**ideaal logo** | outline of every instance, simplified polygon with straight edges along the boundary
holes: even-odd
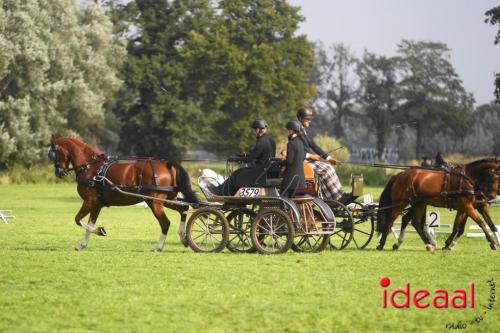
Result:
[[[382,289],[382,308],[386,309],[389,305],[398,309],[410,308],[412,304],[416,308],[422,309],[432,307],[439,309],[447,308],[464,309],[466,308],[475,309],[475,285],[473,281],[469,283],[468,288],[449,291],[445,289],[436,289],[432,292],[424,288],[420,288],[413,291],[409,282],[406,283],[404,288],[398,288],[391,290],[386,289],[392,284],[388,277],[382,277],[379,282]],[[483,311],[479,315],[475,315],[472,320],[460,320],[455,323],[451,322],[445,324],[445,328],[450,329],[465,329],[473,325],[478,324],[483,321],[488,312],[493,310],[494,304],[496,300],[496,286],[492,277],[486,280],[489,290],[488,298],[486,304],[482,304]],[[403,296],[402,302],[397,302],[395,297],[402,298],[397,295]]]
[[[382,277],[380,280],[380,284],[383,289],[382,292],[382,308],[387,308],[389,304],[393,307],[398,309],[409,308],[413,305],[415,307],[421,309],[432,307],[440,309],[452,307],[457,309],[462,308],[475,308],[475,287],[474,282],[470,282],[467,289],[455,289],[451,292],[445,289],[436,289],[432,292],[424,288],[419,288],[413,291],[409,282],[406,283],[404,288],[397,288],[389,291],[386,287],[389,287],[391,282],[388,277]],[[399,295],[403,295],[403,302],[397,302],[395,298]]]

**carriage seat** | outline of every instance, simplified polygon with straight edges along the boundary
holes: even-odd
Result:
[[[258,178],[258,180],[263,179],[264,181],[262,185],[266,187],[278,187],[281,185],[280,172],[281,167],[282,159],[276,158],[271,158],[266,164],[264,168],[263,173]]]

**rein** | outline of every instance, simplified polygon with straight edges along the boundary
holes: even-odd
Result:
[[[389,169],[405,170],[414,168],[415,169],[420,169],[434,171],[446,171],[446,170],[440,167],[430,167],[420,166],[404,165],[390,164],[370,163],[366,163],[346,162],[342,162],[342,164],[345,164],[359,166],[365,166],[378,168]]]
[[[83,164],[79,166],[75,166],[71,168],[64,168],[60,167],[60,169],[64,170],[67,174],[71,171],[75,171],[75,173],[78,179],[78,175],[86,170],[92,165],[96,163],[108,159],[106,158],[108,157],[103,154],[93,154],[91,158],[86,162]]]
[[[77,175],[86,170],[93,164],[94,164],[103,160],[105,160],[108,158],[107,156],[103,154],[98,154],[100,155],[93,154],[91,158],[81,166],[76,166],[67,170],[68,172],[74,170]]]

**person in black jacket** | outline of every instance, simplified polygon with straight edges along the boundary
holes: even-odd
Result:
[[[448,164],[444,159],[441,152],[437,152],[435,159],[434,165],[432,166],[437,167],[445,168],[449,165]]]
[[[256,137],[255,143],[251,146],[247,155],[236,158],[239,162],[243,162],[248,165],[239,169],[232,173],[224,183],[216,187],[209,188],[210,192],[217,195],[233,196],[240,187],[257,187],[259,179],[265,180],[264,169],[270,159],[275,157],[276,145],[272,137],[268,134],[267,129],[268,125],[264,119],[259,118],[252,122],[251,126],[255,133]]]
[[[275,157],[276,150],[276,146],[275,142],[272,137],[268,134],[267,129],[268,125],[264,119],[256,119],[251,126],[254,131],[256,136],[256,140],[254,144],[250,147],[249,152],[245,160],[249,166],[253,166],[265,164],[272,158]]]
[[[285,125],[289,132],[286,161],[283,163],[286,165],[284,173],[284,177],[280,187],[280,195],[286,197],[293,197],[297,190],[298,189],[306,187],[305,176],[304,174],[303,163],[306,154],[304,145],[300,137],[301,124],[297,121],[290,121]]]
[[[314,117],[314,110],[304,107],[297,110],[297,118],[302,125],[300,138],[302,139],[306,150],[306,161],[311,167],[321,180],[320,184],[320,188],[323,194],[323,198],[328,199],[347,201],[349,197],[343,193],[342,186],[335,170],[332,165],[338,165],[341,163],[330,156],[319,147],[315,142],[313,138],[313,133],[308,129]],[[327,163],[320,161],[320,158],[324,159]]]

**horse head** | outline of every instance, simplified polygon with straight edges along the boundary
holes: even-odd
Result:
[[[71,163],[70,154],[67,145],[61,138],[57,138],[52,134],[51,141],[51,145],[48,154],[48,158],[54,163],[55,175],[60,178],[67,176],[70,170],[69,169],[70,161]]]
[[[476,185],[476,189],[480,191],[490,199],[494,199],[496,196],[500,194],[500,161],[496,159],[483,159],[470,163],[466,165],[466,171],[469,176],[473,179]]]
[[[60,137],[58,138],[52,135],[51,140],[51,147],[48,154],[49,159],[54,162],[55,173],[57,177],[61,178],[67,175],[70,171],[74,170],[77,175],[82,172],[88,169],[91,164],[106,158],[104,154],[99,154],[96,150],[80,139],[75,137]],[[68,167],[72,164],[72,168]]]

